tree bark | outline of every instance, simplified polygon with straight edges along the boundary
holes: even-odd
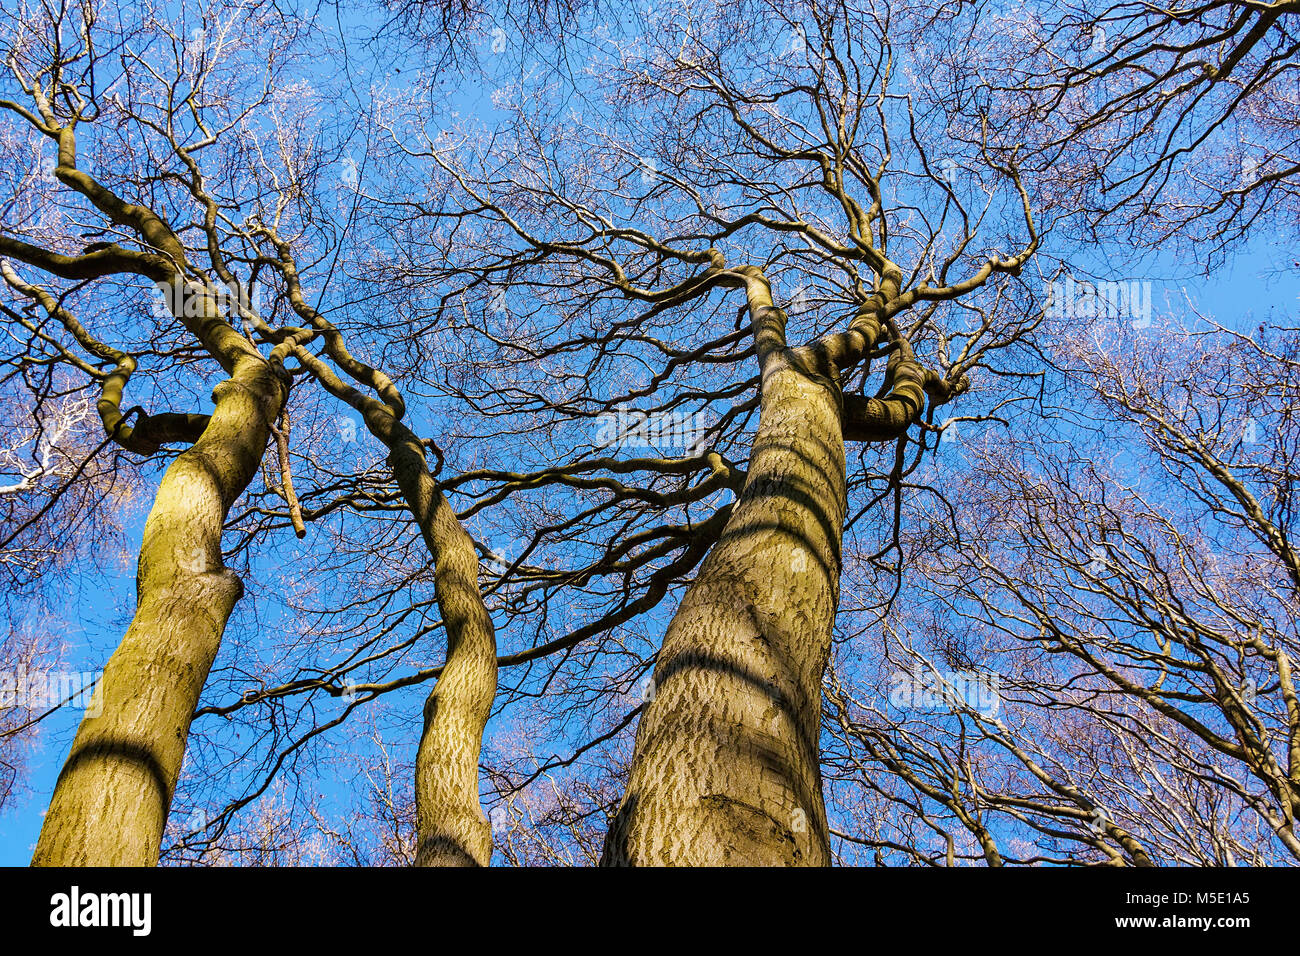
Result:
[[[772,307],[765,279],[748,289],[762,368],[760,423],[753,445],[748,476],[732,516],[670,624],[654,672],[654,695],[640,721],[626,795],[608,833],[601,865],[829,865],[830,852],[819,763],[821,681],[829,656],[833,621],[839,595],[842,526],[846,507],[845,460],[838,376],[812,372],[801,353],[784,348],[784,314]]]
[[[436,598],[447,635],[446,664],[425,704],[423,730],[417,754],[415,784],[418,840],[416,866],[488,866],[492,852],[492,827],[482,811],[479,796],[479,761],[482,739],[496,690],[498,669],[494,625],[483,601],[478,581],[479,561],[474,545],[428,470],[422,450],[413,436],[395,445],[389,462],[433,557]]]
[[[478,578],[479,562],[473,542],[430,473],[422,441],[399,420],[405,404],[388,377],[356,360],[347,351],[338,332],[303,302],[294,273],[290,273],[290,295],[302,313],[327,334],[328,352],[354,379],[368,383],[384,400],[372,398],[347,385],[317,357],[300,347],[293,352],[329,392],[361,412],[368,429],[390,450],[389,465],[433,559],[435,595],[447,635],[446,663],[424,707],[424,725],[416,760],[417,866],[488,866],[492,851],[491,825],[481,811],[478,768],[482,739],[496,693],[498,668],[494,625],[482,599]]]
[[[237,361],[231,377],[213,390],[215,408],[200,438],[167,469],[145,526],[137,573],[137,610],[128,631],[106,667],[96,691],[98,716],[87,716],[80,725],[69,756],[59,776],[32,861],[33,865],[72,866],[135,866],[156,864],[193,713],[222,638],[226,622],[243,589],[241,580],[221,562],[221,536],[226,513],[256,472],[269,437],[269,424],[279,415],[287,390],[271,364],[254,354]]]

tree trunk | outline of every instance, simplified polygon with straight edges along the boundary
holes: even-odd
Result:
[[[492,828],[482,811],[479,796],[479,760],[482,739],[497,687],[497,661],[494,625],[482,599],[478,581],[479,561],[472,541],[428,471],[423,452],[412,437],[396,444],[389,460],[407,502],[420,527],[434,561],[436,597],[447,635],[447,663],[425,703],[423,731],[417,754],[415,782],[418,840],[416,866],[488,866],[492,852]]]
[[[842,525],[846,506],[845,463],[839,383],[805,370],[797,354],[782,347],[769,349],[763,365],[760,423],[751,454],[749,475],[731,518],[669,626],[654,674],[654,695],[640,721],[626,795],[607,835],[602,865],[828,865],[830,852],[819,764],[821,681],[829,656],[833,620],[838,600]],[[767,301],[756,309],[760,323],[760,357],[765,334],[782,337],[784,319]]]
[[[252,356],[239,360],[231,377],[214,389],[215,411],[198,441],[167,469],[145,526],[137,573],[137,612],[123,640],[108,663],[95,694],[99,715],[83,719],[57,783],[33,857],[33,865],[82,866],[152,865],[157,862],[166,820],[184,756],[191,719],[230,614],[243,591],[241,580],[221,563],[221,536],[226,513],[254,475],[268,442],[269,428],[283,405],[286,389],[270,364]]]
[[[479,561],[474,546],[429,470],[422,441],[400,421],[404,402],[389,378],[354,359],[347,351],[337,330],[304,303],[293,279],[290,294],[313,325],[326,332],[329,354],[357,380],[365,382],[384,398],[380,402],[347,385],[318,358],[301,347],[292,352],[331,393],[361,412],[368,428],[390,451],[388,463],[433,559],[436,598],[447,637],[447,661],[424,707],[424,726],[416,760],[417,866],[488,866],[492,851],[492,830],[480,807],[478,764],[483,735],[496,691],[498,671],[494,625],[483,601],[478,581]]]

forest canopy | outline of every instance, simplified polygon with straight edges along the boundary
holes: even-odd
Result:
[[[1300,707],[1295,674],[1300,555],[1291,541],[1299,368],[1300,3],[1232,0],[1174,5],[795,0],[211,2],[3,2],[0,77],[0,825],[9,862],[54,865],[1274,865],[1300,862]]]

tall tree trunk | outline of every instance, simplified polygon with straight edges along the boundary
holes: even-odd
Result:
[[[654,694],[639,724],[627,791],[606,839],[602,865],[828,865],[830,856],[819,760],[821,681],[829,656],[832,626],[839,595],[842,526],[846,505],[845,462],[839,385],[834,377],[810,372],[800,354],[784,348],[784,315],[772,307],[765,283],[750,292],[762,367],[760,424],[752,447],[749,474],[732,516],[670,624],[654,672]]]
[[[483,601],[478,581],[479,561],[474,545],[428,470],[423,452],[413,435],[396,443],[389,462],[433,557],[436,597],[447,635],[447,654],[445,666],[425,703],[423,731],[417,754],[415,784],[418,840],[416,866],[488,866],[492,852],[492,827],[482,811],[479,796],[479,760],[482,739],[497,687],[497,661],[494,625]]]
[[[401,422],[404,401],[388,377],[351,357],[336,329],[304,303],[295,274],[290,271],[290,296],[299,312],[326,334],[329,355],[354,378],[384,396],[382,402],[347,385],[316,356],[300,347],[292,352],[329,392],[360,411],[368,428],[390,451],[388,463],[433,559],[435,591],[447,638],[447,657],[442,671],[424,706],[424,725],[416,760],[417,866],[488,866],[492,851],[491,825],[481,810],[478,767],[482,740],[497,688],[497,661],[494,625],[484,603],[478,579],[479,561],[474,545],[429,470],[422,440]]]
[[[84,718],[57,782],[33,858],[33,865],[152,865],[157,862],[164,828],[183,759],[191,719],[230,615],[243,590],[241,580],[221,562],[221,536],[226,513],[255,474],[268,440],[270,423],[280,414],[286,388],[271,365],[255,353],[238,361],[230,378],[213,389],[215,409],[199,440],[167,469],[145,526],[137,573],[137,610],[126,635],[108,663],[96,692],[99,715]]]

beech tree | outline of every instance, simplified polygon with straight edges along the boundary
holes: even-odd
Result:
[[[778,18],[785,50],[769,34],[738,41],[727,32],[736,10],[697,20],[686,10],[665,12],[646,48],[592,53],[622,110],[597,129],[572,113],[546,124],[548,104],[516,89],[511,127],[481,141],[472,130],[430,131],[416,142],[407,128],[392,128],[393,140],[452,184],[452,208],[430,209],[398,197],[376,197],[412,233],[432,221],[437,256],[406,268],[423,282],[452,286],[434,310],[413,308],[414,320],[478,340],[463,351],[536,365],[560,359],[582,371],[554,384],[521,380],[513,363],[454,393],[499,421],[526,414],[550,439],[539,457],[561,465],[510,474],[480,470],[471,477],[502,483],[498,496],[550,484],[611,489],[615,498],[642,499],[653,512],[730,487],[737,500],[670,532],[691,576],[655,659],[652,696],[640,716],[627,789],[605,845],[609,863],[826,863],[830,855],[818,760],[821,685],[839,593],[840,535],[849,508],[844,442],[889,443],[891,458],[903,456],[907,434],[969,385],[970,375],[1034,323],[997,308],[953,309],[948,303],[1016,277],[1038,247],[1032,201],[1015,168],[1015,145],[985,140],[969,156],[978,184],[953,185],[926,144],[936,118],[916,116],[890,85],[891,37],[871,12],[839,9],[805,21]],[[632,401],[634,421],[716,417],[686,460],[613,459],[572,425],[619,413]],[[657,475],[703,479],[666,497],[635,486]],[[485,329],[456,324],[457,310],[493,313],[507,317]],[[790,338],[784,298],[816,301]],[[690,146],[654,141],[666,118],[670,128],[691,128]],[[741,296],[741,319],[724,324],[711,317]],[[881,370],[878,385],[845,387],[853,372],[868,382],[873,361]],[[592,633],[582,628],[544,649],[559,650]],[[930,213],[894,198],[900,192],[934,204]],[[1008,253],[990,248],[1008,235],[1018,237]],[[905,146],[890,142],[891,123],[900,125]],[[607,552],[615,561],[628,547],[616,539]],[[565,147],[575,139],[592,144],[572,156]],[[980,232],[990,208],[998,226]],[[958,222],[954,235],[932,224]],[[595,393],[608,380],[618,391]]]
[[[254,477],[272,434],[278,439],[279,485],[300,537],[305,533],[288,466],[288,395],[296,375],[309,375],[360,411],[389,452],[389,464],[437,564],[436,585],[448,628],[448,663],[428,702],[421,762],[421,862],[487,862],[491,838],[477,800],[477,752],[495,681],[494,637],[477,587],[477,561],[467,538],[429,477],[422,441],[401,423],[403,400],[386,376],[352,357],[338,330],[306,301],[291,243],[281,233],[309,226],[311,211],[300,199],[314,157],[289,145],[298,134],[276,99],[275,81],[299,46],[298,26],[241,9],[185,35],[148,18],[104,24],[90,5],[64,15],[15,25],[9,67],[28,104],[7,100],[2,105],[58,148],[51,175],[73,198],[52,224],[41,207],[0,241],[0,252],[60,279],[85,283],[120,276],[147,278],[162,289],[167,308],[160,320],[178,322],[205,356],[231,377],[215,387],[211,414],[122,412],[123,391],[138,364],[135,356],[99,339],[57,295],[3,267],[8,287],[37,304],[62,333],[42,335],[42,344],[99,386],[98,410],[106,435],[129,451],[152,456],[166,443],[189,443],[163,476],[143,535],[135,619],[101,679],[102,715],[84,720],[54,794],[33,862],[40,864],[138,864],[156,861],[195,706],[243,583],[222,562],[221,539],[227,513]],[[128,134],[95,159],[145,162],[156,187],[149,205],[122,197],[123,186],[86,172],[78,150],[78,133],[111,124]],[[231,174],[249,145],[248,115],[261,107],[282,147],[242,182]],[[253,300],[264,267],[278,276],[273,309],[307,325],[279,328],[267,322]],[[89,212],[102,240],[70,254],[66,226]],[[379,398],[371,398],[342,382],[329,363],[304,348],[320,337],[328,360]],[[211,148],[226,152],[216,174],[205,170],[198,157]],[[242,81],[251,66],[266,79],[250,96]],[[161,38],[172,42],[160,58],[136,51]],[[190,215],[184,226],[156,211],[169,205]],[[75,354],[77,346],[113,370],[103,372]]]

